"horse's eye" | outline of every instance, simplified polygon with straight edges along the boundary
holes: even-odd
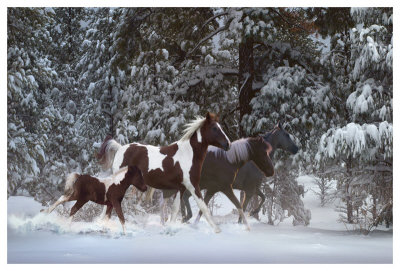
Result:
[[[211,129],[215,132],[217,132],[217,128],[215,127],[214,127]]]

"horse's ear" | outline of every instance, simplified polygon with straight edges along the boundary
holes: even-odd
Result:
[[[209,121],[211,120],[211,113],[209,112],[207,112],[206,116],[206,120]]]
[[[213,121],[218,121],[218,116],[213,113],[207,112],[206,119],[207,121],[211,121],[215,120]]]

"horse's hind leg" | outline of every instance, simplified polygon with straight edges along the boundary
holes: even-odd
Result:
[[[174,201],[173,202],[171,218],[171,222],[176,222],[177,214],[178,214],[180,201],[181,195],[178,196],[178,192],[181,193],[178,191],[175,195]]]
[[[100,215],[100,219],[104,220],[106,217],[107,208],[109,207],[105,206],[104,206],[101,214]]]
[[[112,204],[108,204],[106,207],[105,218],[107,218],[108,221],[110,219],[113,207]]]
[[[217,234],[221,231],[219,227],[216,225],[212,219],[211,214],[207,206],[202,199],[202,197],[199,186],[195,187],[190,183],[191,182],[187,180],[183,182],[187,190],[191,193],[197,204],[199,208],[204,214],[208,222]]]
[[[71,209],[70,214],[71,219],[75,214],[84,204],[88,202],[86,199],[86,201],[84,200],[77,200],[77,201],[73,206]]]
[[[266,197],[265,196],[258,187],[257,191],[257,195],[261,198],[261,200],[257,208],[254,209],[250,214],[250,215],[255,217],[258,218],[258,213],[259,213],[262,206],[265,201]]]
[[[245,193],[245,197],[244,201],[242,205],[242,209],[244,213],[245,212],[247,208],[247,206],[253,196],[253,194],[248,191],[244,191]],[[238,223],[242,223],[242,218],[240,215],[239,218]]]
[[[181,202],[181,211],[183,218],[182,222],[187,222],[192,216],[192,212],[190,204],[189,199],[191,195],[189,191],[187,190],[184,191]],[[185,211],[186,208],[186,213]]]
[[[68,201],[70,200],[70,197],[68,196],[62,195],[55,203],[48,208],[46,209],[42,209],[41,212],[51,213],[58,205]]]
[[[223,191],[222,191],[231,201],[234,204],[238,211],[240,216],[242,219],[245,225],[247,230],[250,230],[250,227],[247,221],[243,211],[242,206],[241,206],[239,201],[234,194],[232,189],[230,188],[231,189],[227,189]]]

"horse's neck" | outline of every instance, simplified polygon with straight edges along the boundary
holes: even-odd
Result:
[[[268,132],[265,137],[265,140],[272,146],[272,150],[269,154],[270,158],[272,159],[273,156],[276,148],[277,147],[276,144],[275,140],[273,140],[273,135],[274,137],[273,131],[269,132]]]
[[[121,188],[122,188],[125,193],[126,191],[130,186],[132,184],[128,179],[130,178],[128,177],[126,178],[125,178],[120,182]]]
[[[197,138],[197,133],[194,133],[194,134],[187,143],[190,144],[190,145],[193,151],[193,156],[194,160],[198,160],[202,164],[205,158],[207,152],[208,144],[206,143],[202,140],[199,142],[199,140]]]

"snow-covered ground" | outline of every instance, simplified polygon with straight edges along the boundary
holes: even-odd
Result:
[[[214,217],[223,232],[215,234],[203,218],[198,225],[176,223],[160,226],[158,215],[143,215],[134,217],[127,214],[127,234],[122,236],[120,223],[115,216],[107,223],[97,220],[90,222],[69,222],[68,218],[60,216],[55,212],[49,215],[38,213],[43,207],[31,198],[23,197],[10,197],[8,201],[8,263],[393,263],[393,238],[392,230],[380,229],[367,236],[354,231],[347,231],[344,225],[337,223],[338,214],[334,211],[333,206],[319,207],[317,196],[310,190],[305,194],[304,203],[313,214],[309,227],[291,225],[291,219],[288,219],[276,226],[267,225],[265,217],[258,221],[253,218],[248,218],[252,231],[246,231],[243,225],[236,224],[237,216],[232,214],[233,205],[222,194],[215,199],[221,207],[214,212]],[[311,177],[303,176],[297,180],[305,186],[306,190],[314,186]],[[194,213],[198,210],[192,204]]]

